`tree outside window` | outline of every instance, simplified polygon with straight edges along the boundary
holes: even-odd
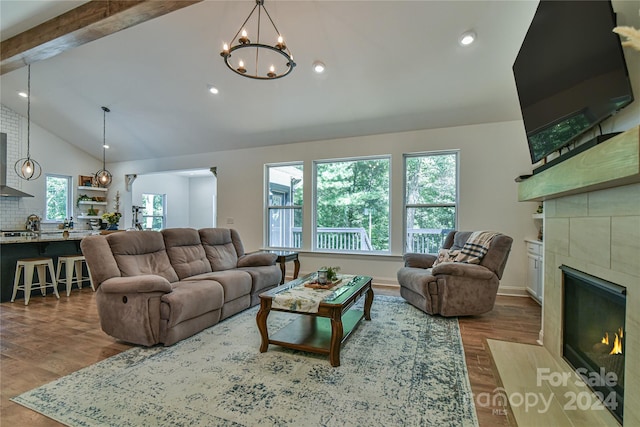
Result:
[[[390,248],[390,158],[373,158],[315,162],[315,192],[316,196],[314,249],[321,250],[353,252],[388,252]]]
[[[147,194],[143,193],[141,206],[143,207],[142,220],[141,224],[143,229],[152,230],[160,230],[165,228],[166,220],[166,195],[162,194]]]
[[[282,165],[266,165],[267,183],[267,189],[268,246],[276,248],[300,248],[302,244],[302,218],[303,196],[303,165],[299,163]]]
[[[71,191],[71,176],[45,174],[45,192],[46,196],[45,215],[45,221],[61,222],[69,218],[73,215],[71,205],[72,196]]]
[[[405,155],[405,220],[406,224],[405,245],[405,252],[432,253],[437,253],[449,231],[456,229],[457,219],[458,187],[458,152],[440,152],[434,153]]]

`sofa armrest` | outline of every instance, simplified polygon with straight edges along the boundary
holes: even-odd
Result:
[[[405,267],[424,268],[424,269],[431,268],[437,257],[431,254],[415,253],[406,253],[403,257]]]
[[[432,268],[432,276],[442,275],[463,276],[483,280],[491,279],[495,274],[494,272],[480,265],[457,262],[445,262],[439,264]]]
[[[277,255],[272,253],[266,252],[253,252],[244,255],[238,259],[237,266],[238,268],[247,267],[251,267],[266,266],[275,265],[277,259]]]
[[[105,280],[101,285],[102,292],[107,293],[121,293],[134,292],[139,293],[162,292],[168,293],[172,291],[171,283],[166,279],[160,276],[154,275],[139,275],[141,276],[120,277],[116,277]]]

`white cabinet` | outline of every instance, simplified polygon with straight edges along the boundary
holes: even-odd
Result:
[[[542,242],[534,240],[527,240],[525,241],[527,252],[528,265],[527,276],[527,290],[538,302],[542,304],[543,298],[544,281],[543,252],[543,246]]]
[[[108,202],[106,198],[107,188],[86,186],[78,186],[77,189],[79,198],[81,194],[89,197],[98,199],[100,200],[83,200],[77,201],[77,219],[99,219],[103,213],[105,213]],[[94,215],[89,214],[94,212],[89,212],[92,208],[98,213]]]

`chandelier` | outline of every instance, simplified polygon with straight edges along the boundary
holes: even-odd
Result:
[[[103,187],[106,187],[110,185],[112,181],[112,175],[106,168],[106,149],[109,147],[106,143],[106,113],[110,112],[109,108],[102,106],[103,114],[103,146],[102,144],[103,152],[103,164],[102,169],[95,173],[95,178],[98,184]]]
[[[14,165],[14,169],[20,179],[29,180],[40,178],[42,171],[41,165],[34,159],[30,157],[30,112],[31,96],[30,92],[31,84],[31,66],[29,63],[28,68],[28,77],[27,100],[27,157],[17,160]]]
[[[275,25],[264,5],[264,0],[256,0],[256,4],[229,44],[225,43],[221,55],[229,69],[242,76],[260,80],[270,80],[280,78],[290,74],[296,64],[291,53],[287,47],[282,36]],[[260,42],[260,35],[262,16],[263,11],[274,30],[274,38],[277,42],[273,45],[264,44]],[[256,37],[255,42],[251,42],[246,27],[257,8],[257,20],[255,20],[256,29],[255,33]],[[237,57],[237,62],[232,60],[232,56]]]

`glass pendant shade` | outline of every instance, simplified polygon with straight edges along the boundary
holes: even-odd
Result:
[[[95,176],[97,181],[99,185],[105,187],[110,185],[112,181],[112,177],[111,173],[107,170],[105,169],[101,169],[103,170],[98,171]]]
[[[17,160],[14,165],[14,169],[19,178],[26,180],[34,180],[40,177],[42,173],[42,167],[36,160],[30,157],[30,112],[31,96],[30,92],[31,82],[31,65],[28,65],[28,71],[27,110],[27,157]]]

